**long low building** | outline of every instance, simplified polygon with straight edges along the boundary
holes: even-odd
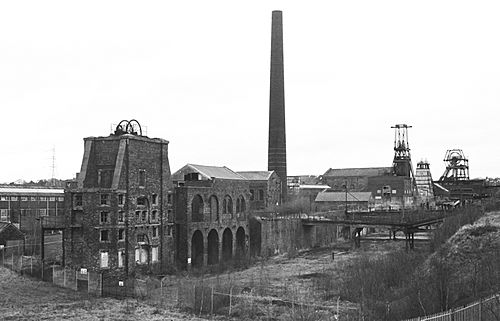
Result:
[[[11,223],[26,235],[26,253],[39,254],[41,241],[41,217],[63,216],[65,208],[64,201],[64,189],[57,188],[35,187],[10,185],[0,186],[0,222]]]

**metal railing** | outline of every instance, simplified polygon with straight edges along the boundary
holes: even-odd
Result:
[[[500,320],[500,292],[487,298],[479,300],[460,308],[457,308],[435,314],[408,319],[403,321],[487,321]]]

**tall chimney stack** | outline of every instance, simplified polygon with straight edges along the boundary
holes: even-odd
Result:
[[[287,173],[286,150],[285,113],[284,88],[283,44],[282,15],[282,11],[273,11],[272,16],[271,60],[270,73],[270,95],[269,118],[268,166],[268,170],[276,172],[280,178],[282,191],[281,196],[281,202],[286,201],[287,195]]]

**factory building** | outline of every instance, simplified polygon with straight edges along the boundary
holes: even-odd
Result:
[[[76,184],[67,189],[65,195],[67,212],[64,227],[65,264],[69,266],[101,272],[105,274],[105,280],[112,282],[140,273],[163,273],[174,265],[174,218],[171,208],[171,177],[168,154],[168,140],[143,136],[139,124],[135,121],[122,121],[116,128],[114,133],[105,137],[89,137],[84,139],[84,153],[81,169]]]
[[[172,179],[175,185],[174,198],[177,242],[177,260],[181,268],[197,268],[222,262],[227,263],[234,259],[244,258],[248,253],[249,239],[248,220],[251,194],[249,181],[243,176],[226,167],[210,166],[187,164],[172,175]]]

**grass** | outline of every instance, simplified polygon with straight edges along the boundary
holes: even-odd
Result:
[[[174,320],[205,320],[194,318],[190,315],[155,307],[134,299],[120,300],[109,298],[97,298],[89,296],[87,294],[58,287],[49,283],[21,276],[5,268],[0,267],[0,320],[7,320],[135,320]]]

